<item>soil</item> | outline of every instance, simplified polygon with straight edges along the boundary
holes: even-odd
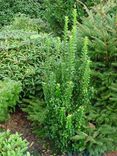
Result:
[[[106,156],[117,156],[117,151],[113,152],[103,155]]]

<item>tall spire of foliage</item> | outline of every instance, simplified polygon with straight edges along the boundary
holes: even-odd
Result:
[[[79,72],[80,82],[80,87],[79,85],[80,89],[79,96],[80,105],[85,105],[85,107],[88,103],[89,105],[89,91],[90,75],[91,71],[90,70],[90,60],[88,56],[88,38],[86,37],[85,36],[83,49],[81,55],[81,59],[80,63],[81,63]]]
[[[88,40],[89,39],[85,38],[84,45],[81,58],[79,58],[80,66],[80,67],[76,69],[76,64],[77,40],[76,35],[77,37],[77,13],[75,9],[73,12],[73,27],[71,32],[71,36],[68,36],[68,17],[65,18],[64,39],[63,43],[59,38],[56,44],[56,57],[53,55],[50,56],[50,58],[47,58],[46,63],[45,77],[47,77],[48,78],[44,79],[43,88],[45,99],[47,106],[48,113],[46,118],[45,123],[48,133],[48,134],[55,142],[56,146],[58,146],[62,152],[65,152],[74,150],[73,146],[72,145],[71,139],[75,134],[78,129],[82,131],[82,124],[84,124],[84,105],[89,103],[88,102],[88,93],[90,74],[90,66],[89,62],[87,44],[88,44]],[[79,96],[80,104],[76,101],[75,103],[73,99],[74,87],[74,78],[76,74],[76,70],[80,70],[81,75],[79,75],[80,77],[80,83],[79,81],[80,87],[80,91]],[[52,49],[48,47],[49,51],[50,50]],[[49,43],[48,46],[50,45]],[[48,64],[49,61],[49,66]]]

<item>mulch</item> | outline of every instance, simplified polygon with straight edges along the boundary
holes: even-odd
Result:
[[[106,156],[117,156],[117,151],[113,152],[103,155]]]

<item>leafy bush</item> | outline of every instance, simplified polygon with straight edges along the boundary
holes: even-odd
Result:
[[[21,92],[21,84],[20,82],[16,82],[12,80],[3,80],[5,81],[0,81],[0,122],[1,122],[5,121],[8,117],[9,113],[10,110],[8,109],[14,109],[17,101],[18,101],[19,97],[19,93]]]
[[[20,13],[28,15],[33,18],[41,17],[40,16],[41,13],[40,12],[41,8],[40,10],[41,7],[39,2],[31,0],[1,0],[0,3],[1,8],[0,15],[0,27],[4,25],[9,24],[13,19],[15,14]]]
[[[10,131],[5,131],[7,132],[0,132],[0,155],[3,156],[12,156],[10,155],[15,156],[30,156],[30,153],[28,151],[28,143],[27,141],[22,139],[20,134],[16,133],[17,134],[11,134]]]
[[[46,60],[44,64],[43,87],[45,102],[45,104],[37,102],[31,102],[29,106],[25,109],[28,113],[30,118],[36,125],[41,124],[46,132],[46,135],[54,141],[55,145],[60,151],[65,152],[77,150],[77,151],[80,149],[74,149],[74,144],[72,144],[71,138],[75,135],[77,130],[81,130],[82,131],[85,124],[84,120],[84,116],[85,110],[89,104],[89,91],[90,69],[90,63],[89,59],[87,55],[87,46],[88,42],[87,37],[84,42],[84,46],[81,55],[79,59],[79,66],[77,69],[76,64],[77,60],[75,56],[76,52],[76,33],[77,35],[76,26],[76,11],[74,11],[74,19],[73,23],[74,23],[70,39],[68,39],[68,19],[66,16],[65,32],[64,37],[64,41],[57,40],[56,45],[56,52],[55,50],[56,56],[52,55],[51,48],[52,43],[48,38],[48,51]],[[78,89],[75,88],[75,80],[74,78],[77,72],[80,80]],[[79,95],[76,102],[73,94],[76,91]]]
[[[23,88],[23,95],[25,96],[29,96],[30,94],[34,95],[38,89],[39,92],[40,88],[40,73],[41,71],[40,66],[40,62],[43,56],[42,50],[41,46],[45,39],[46,35],[43,35],[43,38],[42,36],[35,33],[29,33],[29,32],[14,30],[16,31],[11,31],[3,33],[1,33],[1,38],[3,42],[1,48],[2,52],[1,50],[0,58],[2,61],[2,63],[0,65],[0,71],[1,69],[0,75],[0,79],[7,77],[17,81],[19,80],[22,82]],[[35,41],[33,39],[29,39],[32,37],[32,38],[36,36],[37,39],[38,37],[38,43],[37,41],[35,45]],[[39,54],[42,53],[42,56]],[[38,46],[36,45],[37,43],[38,45]],[[24,36],[25,34],[25,38]]]
[[[35,95],[39,96],[40,90],[42,90],[41,83],[41,77],[43,74],[43,70],[41,66],[43,61],[45,60],[47,51],[47,38],[51,38],[50,39],[53,44],[51,45],[52,47],[52,52],[54,55],[54,50],[56,46],[56,38],[53,38],[51,35],[43,33],[38,34],[37,29],[37,24],[32,24],[32,20],[27,17],[22,16],[18,19],[15,20],[12,25],[3,28],[1,32],[0,33],[0,52],[1,50],[0,57],[1,61],[0,68],[0,79],[4,79],[6,77],[10,78],[17,81],[19,80],[22,82],[23,88],[23,96]]]
[[[55,0],[57,1],[51,0],[45,0],[44,3],[46,7],[45,12],[46,18],[48,22],[50,25],[50,26],[54,32],[60,35],[61,35],[62,32],[64,27],[64,16],[68,16],[70,20],[69,25],[70,28],[72,25],[72,16],[73,8],[76,7],[77,9],[78,15],[78,19],[82,19],[80,18],[85,15],[86,11],[85,12],[84,5],[85,5],[90,8],[94,4],[99,2],[99,0],[95,0],[95,2],[92,0],[82,0],[81,2],[76,0],[72,0],[68,1],[64,0]]]

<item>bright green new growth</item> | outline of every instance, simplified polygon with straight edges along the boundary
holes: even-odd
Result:
[[[21,135],[17,133],[15,134],[11,134],[10,131],[5,131],[7,132],[1,132],[0,135],[0,156],[31,156],[29,152],[28,151],[28,143],[27,141],[22,139]]]
[[[90,60],[88,56],[88,47],[87,49],[88,43],[88,38],[86,37],[84,41],[84,45],[81,56],[81,62],[80,60],[81,65],[79,70],[80,84],[79,83],[80,87],[79,85],[80,89],[79,96],[81,105],[84,104],[82,105],[87,106],[89,103],[89,92],[88,88],[89,90],[90,75],[91,74],[90,67]]]
[[[81,54],[81,58],[79,58],[79,67],[76,66],[76,61],[77,63],[76,56],[75,57],[77,50],[76,45],[77,47],[76,40],[77,33],[76,24],[76,18],[77,14],[75,9],[73,15],[73,26],[70,37],[68,35],[68,20],[67,16],[65,19],[64,38],[64,42],[61,42],[59,38],[57,44],[56,48],[57,54],[56,59],[52,56],[46,60],[46,63],[44,77],[43,88],[45,99],[47,112],[46,113],[45,123],[46,131],[48,132],[48,136],[55,142],[56,147],[57,147],[63,152],[74,151],[75,149],[74,150],[75,145],[72,144],[71,138],[75,135],[78,130],[81,131],[85,123],[84,121],[85,109],[84,109],[89,103],[89,97],[88,92],[89,92],[90,70],[90,61],[87,55],[88,51],[87,47],[88,43],[88,39],[86,37],[84,41],[84,46]],[[77,73],[79,73],[79,85],[79,89],[75,88],[75,78]],[[78,90],[79,90],[79,94],[78,99],[77,101],[74,101],[73,92],[77,91]],[[48,53],[52,53],[50,47],[48,47]],[[52,45],[50,41],[48,45],[48,46]],[[76,150],[79,151],[79,149]]]
[[[10,109],[14,109],[17,101],[18,101],[19,97],[19,93],[20,93],[22,89],[21,87],[21,83],[19,82],[18,82],[11,80],[7,80],[7,79],[3,81],[0,81],[0,122],[2,122],[6,120],[8,118]]]

